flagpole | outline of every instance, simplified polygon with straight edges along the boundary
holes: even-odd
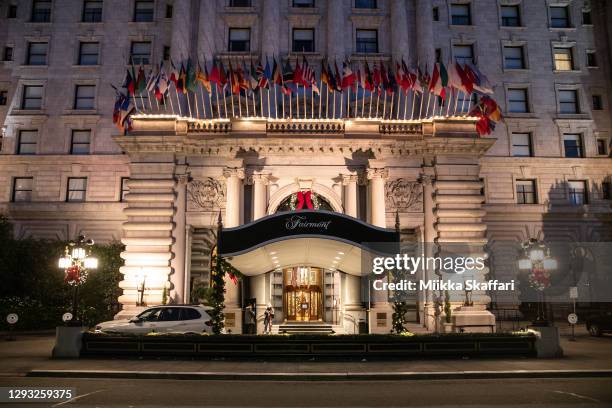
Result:
[[[270,100],[270,89],[268,86],[267,92],[267,96],[268,114],[268,118],[271,118],[271,114],[270,105],[271,107]],[[269,86],[271,85],[269,84],[268,84]]]
[[[410,91],[413,91],[410,89],[406,91],[404,101],[405,99],[404,108],[403,120],[406,120],[407,115],[407,111],[409,96],[408,96]]]
[[[252,93],[252,97],[253,107],[254,117],[258,116],[257,115],[256,106],[255,94],[255,90],[252,89],[251,91]]]
[[[342,119],[343,115],[343,91],[341,87],[340,98],[340,107],[339,118]]]
[[[431,98],[432,93],[430,92],[428,92],[428,98],[426,111],[425,116],[427,118],[429,114],[429,110]],[[435,106],[434,107],[435,109]]]
[[[422,111],[424,103],[424,89],[421,93],[420,98],[419,119],[420,121],[422,118]]]
[[[364,117],[365,103],[366,94],[365,93],[365,88],[362,87],[362,106],[361,117]]]
[[[278,115],[277,113],[278,109],[277,96],[277,87],[275,83],[274,86],[274,98],[275,114],[275,118],[278,119]]]
[[[326,119],[329,119],[329,86],[330,85],[326,84]]]
[[[447,101],[446,99],[447,104],[446,117],[450,116],[449,115],[451,102],[452,100],[452,94],[449,99],[448,97]],[[454,88],[450,87],[449,86],[449,91],[450,89],[453,95],[455,93]]]
[[[469,96],[468,102],[468,106],[466,111],[464,112],[464,116],[468,116],[468,114],[470,110],[471,106],[471,102],[473,94],[472,92]]]
[[[376,112],[376,116],[374,117],[378,118],[379,101],[380,99],[380,87],[377,91],[377,95]]]
[[[333,99],[333,117],[335,120],[336,106],[336,91],[334,88]]]
[[[321,78],[320,82],[319,91],[319,111],[318,118],[321,119],[322,99],[322,95],[323,89],[322,84],[323,86],[322,80]]]
[[[304,85],[303,94],[304,112],[304,119],[307,119],[307,104],[306,95],[307,91],[306,89],[306,85]]]
[[[465,98],[466,95],[467,97],[467,93],[464,93],[462,100],[461,111],[460,113],[463,114],[464,110]]]
[[[178,95],[178,91],[175,83],[174,89],[175,87],[175,94],[177,98],[177,104],[179,112],[179,114],[182,118],[183,115],[180,100]]]

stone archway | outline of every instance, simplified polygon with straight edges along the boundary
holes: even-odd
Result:
[[[269,215],[274,214],[283,201],[293,194],[301,190],[302,188],[299,182],[295,182],[287,185],[277,190],[270,198],[267,213]],[[310,190],[324,198],[330,205],[335,212],[344,213],[344,209],[342,205],[341,198],[333,189],[319,183],[311,182]]]

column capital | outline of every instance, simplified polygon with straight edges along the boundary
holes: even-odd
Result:
[[[426,174],[421,174],[418,179],[419,183],[423,184],[424,185],[432,185],[435,180],[435,176],[434,175]]]
[[[350,184],[357,184],[359,180],[359,176],[356,174],[341,174],[341,181],[343,186],[346,186]]]
[[[245,172],[244,168],[240,167],[225,167],[223,170],[223,176],[226,178],[230,178],[235,177],[239,179],[244,179],[245,177]]]
[[[384,168],[367,168],[366,171],[367,178],[368,180],[379,179],[386,179],[389,177],[389,173],[388,169]]]
[[[256,183],[264,185],[268,185],[270,182],[270,176],[272,176],[268,173],[253,173],[248,176],[247,181],[248,184],[254,184]]]
[[[176,175],[175,178],[178,184],[181,185],[186,185],[189,181],[189,175],[187,174],[179,174],[181,175]]]

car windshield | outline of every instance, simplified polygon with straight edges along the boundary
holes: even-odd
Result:
[[[161,312],[164,309],[160,308],[153,308],[155,309],[150,309],[146,310],[140,314],[139,313],[138,318],[144,321],[157,321]]]

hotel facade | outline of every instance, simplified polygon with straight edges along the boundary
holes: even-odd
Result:
[[[268,303],[276,309],[275,323],[316,322],[350,334],[363,328],[384,334],[391,330],[392,309],[385,293],[371,294],[363,284],[361,243],[368,237],[396,234],[401,242],[430,243],[430,253],[459,242],[480,253],[497,243],[521,242],[530,238],[594,243],[612,240],[610,126],[612,4],[602,0],[207,0],[30,0],[1,0],[0,7],[0,120],[3,135],[0,159],[0,210],[15,226],[15,235],[67,240],[82,233],[101,243],[119,239],[125,245],[120,316],[133,316],[146,305],[160,304],[165,290],[173,303],[189,303],[195,282],[210,283],[210,258],[215,249],[220,217],[235,250],[221,251],[246,277],[239,283],[226,282],[226,329],[241,333],[244,305],[254,301],[259,317]],[[238,66],[266,58],[294,64],[306,60],[318,71],[322,60],[364,64],[406,62],[409,66],[433,67],[436,62],[459,61],[476,65],[495,87],[493,96],[505,117],[490,136],[480,136],[464,105],[473,105],[469,97],[458,100],[419,108],[419,99],[383,97],[372,113],[373,95],[301,91],[291,99],[276,91],[230,97],[204,93],[201,87],[188,97],[171,93],[162,106],[149,94],[136,97],[131,130],[124,135],[113,125],[114,85],[120,84],[132,63],[149,68],[161,61],[221,62]],[[491,330],[496,307],[519,308],[520,287],[515,292],[473,293],[478,330]],[[413,330],[435,330],[435,291],[423,291],[410,300]],[[321,228],[327,221],[347,226],[342,232],[301,234],[268,240],[265,232],[276,225]],[[507,281],[518,277],[515,263],[492,257],[486,270],[469,278]],[[348,231],[362,231],[366,236],[343,236]]]

